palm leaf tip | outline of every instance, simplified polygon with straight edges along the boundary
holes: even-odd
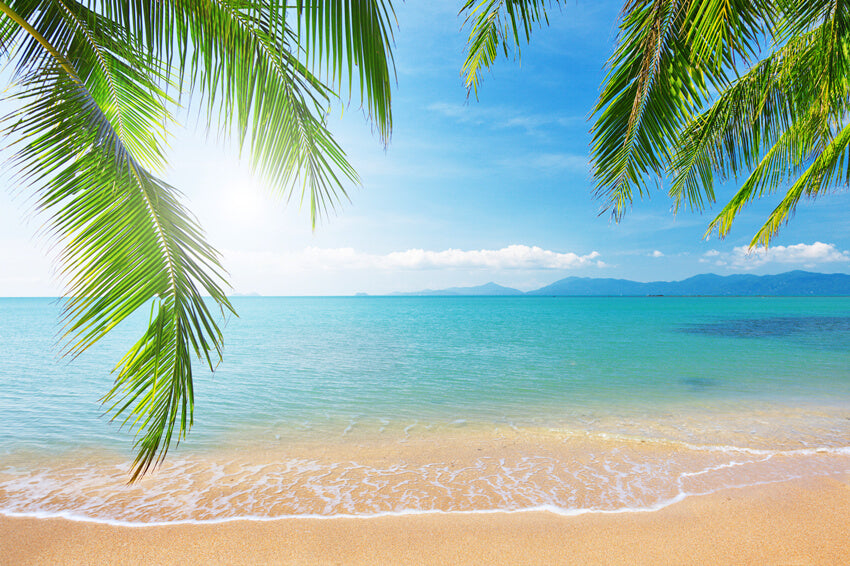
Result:
[[[467,41],[467,52],[461,72],[467,91],[467,97],[474,93],[477,100],[482,71],[490,69],[501,51],[507,58],[512,51],[519,57],[521,50],[521,37],[529,44],[534,25],[548,24],[547,6],[559,2],[548,0],[468,0],[461,8],[459,15],[464,16],[464,27],[469,26],[470,30]]]
[[[65,309],[67,353],[77,355],[101,339],[113,328],[154,298],[156,315],[145,333],[120,363],[116,383],[104,401],[113,403],[108,410],[141,432],[133,477],[134,481],[164,457],[175,434],[184,436],[192,421],[192,358],[199,355],[210,362],[221,354],[221,331],[201,295],[200,288],[224,311],[233,311],[223,291],[223,272],[216,252],[204,241],[200,228],[179,202],[175,190],[152,175],[136,161],[109,116],[86,86],[68,77],[60,66],[51,73],[33,77],[22,113],[29,118],[19,130],[19,149],[16,159],[23,179],[39,187],[39,207],[50,215],[51,230],[62,245],[63,270],[69,277]]]
[[[211,305],[234,312],[224,293],[225,276],[217,253],[207,244],[195,219],[182,207],[176,190],[155,176],[165,162],[166,133],[176,101],[170,95],[188,88],[200,115],[205,111],[209,130],[238,134],[240,145],[250,147],[253,166],[286,197],[298,196],[310,206],[312,224],[347,197],[346,184],[360,180],[326,124],[330,99],[348,82],[349,91],[359,89],[362,105],[386,144],[392,131],[391,80],[396,75],[392,52],[394,13],[391,0],[299,2],[294,7],[283,2],[127,2],[113,0],[97,3],[58,0],[50,2],[0,1],[0,48],[15,67],[14,77],[22,87],[13,97],[22,107],[4,122],[18,149],[13,160],[20,182],[36,189],[39,209],[49,216],[51,233],[61,245],[62,277],[67,279],[65,342],[68,355],[79,355],[139,309],[151,304],[152,315],[142,336],[118,364],[114,386],[103,400],[112,416],[137,432],[133,481],[161,463],[171,442],[183,439],[193,420],[193,362],[199,357],[212,368],[221,359],[222,335]]]
[[[712,171],[716,154],[706,154],[699,143],[689,146],[682,139],[683,132],[692,127],[694,118],[706,102],[731,84],[743,62],[747,62],[760,52],[768,27],[764,17],[771,1],[704,0],[696,1],[670,0],[635,0],[626,3],[622,13],[617,48],[608,63],[609,70],[594,112],[592,157],[596,166],[597,197],[604,198],[614,217],[621,218],[636,192],[643,196],[650,194],[647,177],[664,178],[674,176],[670,191],[676,209],[686,203],[697,211],[714,200]],[[709,127],[697,131],[715,135]]]
[[[307,66],[315,72],[325,76],[326,82],[340,91],[345,88],[353,93],[355,78],[362,106],[368,117],[376,126],[384,145],[388,142],[392,133],[391,92],[392,80],[397,80],[393,53],[394,37],[393,27],[398,23],[391,0],[372,0],[361,2],[338,0],[310,3],[299,0],[294,5],[298,43],[303,45],[307,54]],[[347,75],[347,85],[344,79]]]

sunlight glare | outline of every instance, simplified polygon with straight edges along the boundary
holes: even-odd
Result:
[[[221,194],[221,204],[223,215],[239,226],[252,227],[263,220],[265,213],[272,205],[271,198],[259,183],[248,175],[239,175]]]

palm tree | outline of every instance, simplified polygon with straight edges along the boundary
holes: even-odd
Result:
[[[250,152],[253,165],[281,195],[308,201],[313,221],[345,196],[345,185],[359,179],[324,123],[330,102],[342,88],[358,88],[364,109],[385,142],[391,133],[392,7],[390,0],[298,2],[239,0],[8,0],[0,4],[0,51],[14,71],[9,97],[17,107],[4,121],[4,134],[16,151],[11,160],[18,183],[37,194],[37,207],[47,215],[51,234],[61,247],[61,272],[68,285],[64,312],[66,352],[75,357],[138,309],[150,307],[150,320],[142,335],[116,366],[116,380],[104,400],[111,414],[138,432],[131,482],[163,460],[172,441],[184,438],[193,420],[193,361],[197,356],[213,369],[221,357],[221,317],[234,311],[225,294],[226,283],[217,252],[207,242],[195,218],[181,205],[179,192],[156,176],[165,164],[165,138],[180,103],[200,111],[205,127],[237,138]]]
[[[785,190],[785,194],[752,239],[751,246],[767,245],[783,224],[792,217],[801,198],[814,198],[850,183],[850,123],[847,112],[850,101],[850,5],[837,0],[626,0],[621,16],[617,45],[593,115],[591,155],[597,195],[617,221],[632,204],[633,194],[648,195],[651,185],[669,179],[669,194],[677,211],[682,205],[698,211],[715,202],[714,182],[744,176],[742,186],[711,222],[705,234],[727,235],[737,214],[751,201]],[[547,1],[541,0],[470,0],[462,7],[472,31],[464,70],[469,91],[477,92],[481,71],[493,64],[500,46],[506,55],[519,46],[522,35],[528,41],[534,23],[547,22]]]

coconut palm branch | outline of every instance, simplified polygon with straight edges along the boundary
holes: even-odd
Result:
[[[840,79],[847,74],[836,65],[846,67],[847,61],[843,55],[837,58],[828,36],[833,33],[829,26],[821,26],[815,30],[794,38],[762,61],[719,96],[711,107],[693,120],[682,132],[678,150],[672,162],[674,178],[670,191],[676,203],[687,202],[693,206],[702,207],[703,190],[711,203],[715,197],[707,191],[713,185],[715,172],[722,177],[737,176],[740,170],[751,171],[742,186],[709,226],[709,232],[716,230],[721,237],[728,234],[733,220],[743,207],[753,200],[773,193],[790,184],[786,197],[753,239],[752,245],[767,244],[783,222],[787,221],[803,194],[812,197],[847,183],[834,152],[844,145],[840,138],[847,111],[846,82]]]
[[[466,16],[464,24],[470,27],[467,55],[462,68],[462,74],[469,94],[474,92],[477,99],[482,71],[490,68],[498,56],[501,49],[506,58],[512,52],[520,54],[521,36],[529,43],[534,25],[548,24],[547,5],[551,5],[553,1],[539,0],[467,0],[459,13]]]
[[[289,10],[282,2],[199,0],[171,3],[147,0],[138,2],[111,2],[110,13],[119,14],[125,27],[134,30],[139,49],[155,53],[159,60],[167,62],[178,83],[200,99],[194,102],[204,107],[208,127],[223,136],[235,134],[241,147],[249,146],[252,164],[287,201],[295,196],[302,202],[308,200],[314,228],[316,220],[348,196],[344,186],[360,180],[324,123],[335,87],[343,86],[342,75],[321,77],[321,71],[340,67],[342,60],[356,64],[366,84],[360,83],[362,100],[385,140],[391,133],[389,64],[392,60],[390,26],[391,4],[388,0],[367,2],[344,1],[301,3]],[[310,51],[310,44],[319,36],[335,39],[320,43],[322,58]],[[358,38],[379,32],[384,29],[383,39],[363,45]],[[150,38],[149,19],[166,23]],[[329,18],[333,7],[342,18]],[[323,68],[321,62],[333,64]]]
[[[841,156],[845,146],[843,126],[847,123],[848,61],[848,15],[833,11],[831,17],[812,30],[799,31],[720,94],[710,108],[694,118],[682,132],[670,167],[675,177],[669,191],[677,206],[684,201],[701,210],[703,203],[703,191],[709,202],[715,201],[711,190],[716,172],[722,179],[750,170],[740,189],[710,224],[707,235],[716,230],[722,238],[728,233],[737,214],[750,202],[788,187],[786,195],[752,239],[751,245],[767,245],[782,224],[789,220],[802,196],[812,198],[848,183]]]
[[[226,282],[218,254],[206,241],[196,219],[181,205],[179,192],[154,174],[166,163],[165,140],[178,100],[199,111],[208,129],[237,136],[241,148],[248,147],[254,167],[286,198],[308,199],[313,223],[345,195],[345,185],[358,178],[324,123],[334,87],[342,84],[339,61],[353,61],[368,84],[360,88],[364,104],[386,139],[391,129],[389,87],[390,1],[333,3],[346,18],[316,22],[309,37],[350,38],[329,42],[322,53],[327,66],[339,70],[331,82],[321,77],[321,69],[305,55],[303,23],[332,3],[288,9],[283,3],[218,0],[176,2],[144,1],[15,0],[0,4],[0,52],[14,67],[14,87],[8,96],[17,108],[3,120],[4,134],[16,151],[10,160],[17,182],[36,192],[38,206],[48,217],[49,232],[60,246],[61,273],[66,283],[64,350],[73,357],[80,354],[137,310],[150,308],[150,319],[141,337],[117,364],[115,384],[103,399],[112,415],[137,432],[136,455],[131,476],[133,482],[162,461],[172,442],[185,438],[193,419],[193,361],[199,357],[212,370],[221,358],[223,338],[220,326],[223,316],[234,311],[225,294]],[[381,29],[381,38],[362,42]]]
[[[591,151],[597,196],[616,221],[622,218],[637,195],[646,196],[668,179],[675,210],[685,205],[699,211],[715,202],[714,182],[745,174],[744,184],[708,228],[724,237],[738,212],[749,202],[787,188],[788,192],[751,243],[767,245],[782,223],[788,221],[801,197],[811,198],[848,183],[843,162],[843,129],[847,122],[850,16],[850,6],[838,0],[626,0],[621,15],[617,43],[593,116]],[[545,2],[520,2],[516,5],[540,7],[540,12],[508,10],[510,3],[482,0],[465,4],[472,25],[465,71],[468,89],[477,90],[480,69],[490,67],[501,45],[507,55],[511,41],[518,47],[520,30],[529,34],[533,22],[545,21]]]
[[[710,107],[697,116],[682,130],[670,167],[674,174],[669,191],[677,208],[685,204],[702,211],[706,202],[714,202],[715,173],[724,179],[750,169],[754,171],[745,184],[754,184],[753,198],[763,196],[801,165],[802,157],[789,151],[803,132],[816,128],[816,117],[805,102],[815,94],[815,81],[809,81],[811,65],[817,63],[818,35],[811,33],[790,42],[761,61],[720,94]],[[804,117],[799,112],[808,112]]]
[[[802,195],[811,198],[848,182],[844,165],[848,83],[848,33],[850,29],[850,10],[841,2],[731,2],[696,0],[688,2],[629,2],[624,12],[619,48],[611,60],[612,68],[597,106],[593,148],[598,193],[608,197],[607,206],[618,219],[631,202],[633,186],[644,195],[647,177],[673,177],[669,192],[677,209],[684,204],[699,211],[715,201],[714,180],[746,175],[741,188],[710,224],[706,235],[716,230],[721,237],[727,235],[737,214],[747,203],[787,187],[787,193],[750,244],[767,246],[782,224],[790,219]],[[655,22],[671,22],[667,47],[656,50],[655,65],[643,65],[649,72],[636,72],[638,60],[647,61],[652,41],[641,42],[636,30],[644,29],[655,11]],[[672,21],[660,16],[664,7],[671,9]],[[632,111],[626,112],[627,100],[633,102]],[[739,77],[739,68],[753,65]],[[766,56],[752,64],[762,50]],[[665,27],[656,26],[660,38]]]
[[[311,69],[323,75],[327,83],[338,91],[344,89],[347,76],[347,90],[354,92],[353,79],[358,78],[360,98],[366,105],[364,110],[369,118],[373,120],[384,143],[388,142],[392,130],[391,105],[391,73],[394,79],[393,56],[390,48],[393,38],[391,23],[396,21],[391,2],[348,2],[341,0],[315,2],[309,5],[302,0],[297,0],[296,5],[297,24]]]
[[[609,61],[610,68],[594,111],[595,119],[591,149],[597,196],[605,200],[604,207],[618,221],[631,204],[636,191],[642,196],[649,194],[648,176],[659,183],[666,173],[679,133],[710,98],[713,90],[723,90],[728,87],[737,67],[751,60],[759,52],[766,25],[764,15],[768,2],[735,0],[629,0],[623,8],[617,49]]]

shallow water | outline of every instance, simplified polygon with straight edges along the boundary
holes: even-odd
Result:
[[[44,299],[0,299],[0,508],[1,512],[136,523],[308,515],[332,516],[406,512],[547,509],[563,513],[657,508],[685,496],[728,487],[850,471],[850,298],[409,298],[257,298],[235,300],[240,317],[227,322],[225,359],[212,377],[199,372],[196,381],[196,424],[187,441],[175,450],[161,469],[138,485],[126,487],[132,435],[107,422],[97,401],[111,383],[110,369],[133,338],[139,321],[127,323],[105,342],[70,364],[54,355],[59,304]]]

